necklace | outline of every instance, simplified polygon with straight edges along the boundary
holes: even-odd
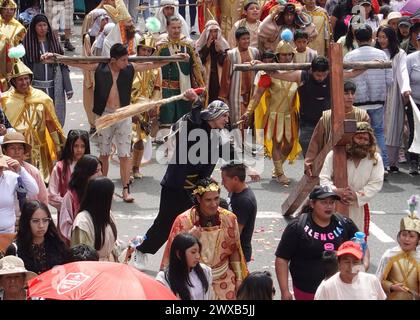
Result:
[[[248,22],[246,22],[246,26],[247,28],[250,32],[257,32],[259,26],[259,22],[258,21],[252,24]]]

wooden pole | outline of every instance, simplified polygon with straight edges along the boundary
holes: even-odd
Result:
[[[312,64],[308,63],[262,63],[253,65],[249,64],[236,64],[232,67],[234,71],[240,71],[244,72],[249,71],[259,71],[261,70],[268,71],[285,70],[283,71],[300,70],[309,70]],[[342,63],[342,69],[383,69],[392,67],[391,61],[371,61],[367,62],[350,62]]]
[[[329,47],[329,58],[331,79],[330,84],[330,89],[332,101],[332,137],[332,145],[334,146],[333,161],[333,179],[334,185],[338,188],[344,188],[348,186],[347,171],[347,164],[346,145],[339,142],[344,134],[344,122],[345,118],[344,95],[343,70],[343,55],[341,45],[332,42]],[[348,206],[344,205],[340,202],[337,202],[336,211],[348,217]]]
[[[59,63],[64,63],[62,64],[71,63],[80,63],[84,64],[97,63],[107,63],[111,60],[109,57],[99,56],[74,56],[70,57],[64,56],[56,56],[51,59],[42,61],[44,64]],[[172,56],[138,56],[134,57],[129,57],[129,62],[173,62],[184,61],[185,59],[184,57]]]
[[[148,6],[150,5],[141,5],[137,7],[138,11],[144,11],[148,9],[160,8],[166,6],[180,7],[195,6],[200,6],[204,4],[203,2],[196,2],[198,3],[190,4],[186,4],[162,5]]]

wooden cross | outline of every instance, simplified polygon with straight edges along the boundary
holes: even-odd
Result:
[[[312,167],[312,177],[304,175],[291,192],[288,197],[282,205],[282,211],[283,215],[289,215],[294,213],[300,206],[307,197],[314,187],[319,181],[319,175],[328,152],[333,148],[334,152],[333,161],[333,170],[334,174],[333,179],[334,185],[339,188],[344,188],[348,186],[347,173],[347,160],[345,146],[350,142],[353,135],[356,131],[356,120],[345,119],[343,73],[343,69],[379,69],[391,67],[391,62],[363,62],[343,63],[342,45],[335,43],[330,43],[328,51],[330,68],[330,89],[332,100],[331,137],[333,138],[323,148],[314,160]],[[235,65],[234,70],[242,71],[255,70],[301,70],[310,68],[310,63],[304,64],[288,63],[290,64],[265,64],[255,65],[251,67],[244,65]],[[341,213],[348,216],[348,206],[339,203],[336,209]]]

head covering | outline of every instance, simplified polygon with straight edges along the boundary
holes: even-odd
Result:
[[[211,102],[205,110],[201,111],[201,119],[207,121],[213,120],[218,118],[229,111],[229,108],[227,104],[222,101],[218,100],[213,100],[215,101]]]
[[[341,199],[339,195],[334,192],[330,186],[316,186],[312,191],[309,196],[309,199],[314,200],[325,199],[329,197],[333,197],[335,200],[339,200]]]
[[[9,144],[19,143],[24,144],[25,152],[25,153],[29,153],[31,151],[32,147],[32,146],[25,141],[25,138],[23,134],[19,132],[12,132],[6,134],[3,139],[2,147],[6,147]]]
[[[358,2],[358,6],[359,5],[367,4],[372,5],[371,0],[359,0]]]
[[[2,1],[2,2],[0,6],[0,8],[10,8],[17,9],[17,4],[12,0],[6,0]]]
[[[52,53],[62,54],[63,56],[64,52],[56,36],[53,34],[52,29],[47,17],[43,14],[37,14],[32,20],[27,33],[23,40],[23,44],[27,53],[23,59],[26,64],[38,62],[40,61],[40,47],[36,31],[36,25],[40,22],[45,22],[48,26],[47,38],[48,46],[48,51]]]
[[[113,21],[114,23],[118,23],[122,21],[131,20],[132,20],[132,18],[126,6],[125,5],[123,0],[116,0],[115,3],[115,8],[111,5],[104,5],[103,7],[107,12],[109,16]]]
[[[351,241],[347,241],[343,243],[339,246],[336,256],[339,257],[344,255],[349,254],[353,256],[359,260],[361,260],[363,256],[363,251],[359,243],[358,243]]]
[[[109,17],[106,10],[101,8],[99,8],[91,11],[92,22],[93,22],[91,27],[89,30],[89,35],[93,37],[97,37],[100,32],[100,28],[102,20]]]
[[[22,273],[24,273],[26,277],[26,281],[37,276],[37,274],[31,271],[26,270],[23,260],[20,258],[12,255],[8,255],[0,259],[0,276],[7,275]]]
[[[199,38],[196,42],[196,47],[197,51],[200,51],[207,43],[208,38],[210,33],[210,30],[218,30],[217,40],[216,38],[215,43],[217,49],[223,52],[229,49],[230,47],[229,43],[226,40],[222,35],[221,29],[217,21],[213,20],[209,20],[205,25],[205,27]]]
[[[414,231],[419,233],[420,235],[420,218],[419,220],[417,209],[418,209],[418,205],[420,198],[418,195],[412,195],[408,201],[407,202],[409,206],[409,215],[401,219],[400,224],[400,231]]]
[[[184,18],[179,14],[178,5],[178,1],[174,0],[161,0],[160,5],[160,7],[156,13],[155,16],[160,22],[161,23],[161,27],[159,33],[163,33],[167,32],[167,20],[162,10],[166,7],[174,7],[174,12],[173,16],[175,16],[179,18],[181,22],[182,25],[181,32],[185,37],[189,37],[190,31],[190,29]]]
[[[192,193],[193,195],[197,195],[197,194],[201,196],[206,192],[212,192],[216,191],[217,193],[220,189],[220,186],[215,182],[213,182],[206,187],[200,186],[198,186],[194,189]]]
[[[402,17],[399,19],[398,26],[403,25],[408,26],[406,27],[411,27],[412,25],[411,21],[410,23],[410,18],[408,17]]]
[[[25,75],[30,75],[32,78],[33,74],[32,72],[20,59],[16,59],[16,61],[13,66],[12,69],[12,70],[8,78],[9,81],[15,78]]]
[[[388,22],[393,19],[400,19],[402,16],[403,15],[399,12],[392,11],[394,12],[390,12],[387,17],[387,20]]]
[[[371,126],[368,122],[357,122],[356,127],[356,133],[369,133],[373,135],[374,133],[374,132]]]
[[[157,40],[154,35],[148,32],[141,35],[141,38],[138,46],[141,47],[146,47],[152,49],[153,49],[153,53],[156,49],[156,42]]]

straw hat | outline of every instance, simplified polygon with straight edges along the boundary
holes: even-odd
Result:
[[[2,146],[5,150],[6,145],[10,144],[19,143],[24,145],[24,147],[25,153],[29,153],[31,151],[32,147],[32,146],[25,141],[25,138],[23,134],[19,132],[13,132],[11,133],[7,133],[4,137]]]
[[[5,258],[0,259],[0,277],[4,275],[16,274],[21,273],[25,273],[26,277],[26,281],[30,280],[32,278],[36,277],[37,275],[36,273],[26,270],[23,260],[15,256],[10,255],[8,256],[3,257]]]

